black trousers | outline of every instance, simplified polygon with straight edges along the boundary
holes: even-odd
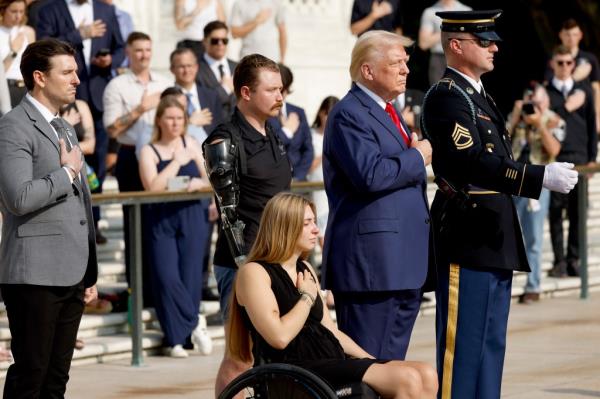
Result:
[[[579,193],[578,189],[579,183],[568,194],[564,194],[555,192],[551,192],[549,211],[549,219],[551,238],[554,256],[554,264],[565,261],[572,262],[579,260],[579,246],[578,225],[579,221],[578,202]],[[565,252],[563,236],[563,210],[566,209],[569,222],[568,233],[567,251],[565,257]]]
[[[63,399],[65,392],[78,329],[84,308],[84,288],[82,283],[69,287],[56,287],[19,284],[4,284],[0,286],[6,307],[12,339],[11,346],[14,362],[8,369],[4,390],[4,399]]]

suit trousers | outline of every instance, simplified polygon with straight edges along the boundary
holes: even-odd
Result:
[[[421,298],[421,289],[372,292],[333,292],[334,296],[338,327],[366,351],[376,358],[386,360],[404,360],[407,352],[410,338],[414,324],[420,308]]]
[[[78,329],[84,308],[84,287],[81,283],[70,287],[57,287],[20,284],[4,284],[0,286],[6,306],[12,339],[11,346],[14,362],[8,369],[4,390],[4,399],[59,399],[64,397]]]

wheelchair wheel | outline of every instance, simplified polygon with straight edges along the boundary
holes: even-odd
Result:
[[[328,384],[313,373],[294,365],[273,363],[252,368],[239,376],[230,383],[224,390],[219,397],[219,399],[233,399],[238,393],[243,393],[245,398],[252,399],[337,399],[336,394]]]

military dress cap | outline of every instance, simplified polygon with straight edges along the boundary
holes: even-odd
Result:
[[[436,15],[442,19],[441,31],[446,32],[461,32],[470,33],[481,39],[495,41],[501,41],[501,39],[495,31],[495,19],[501,15],[502,10],[497,9],[493,10],[467,11],[450,11],[436,12]]]

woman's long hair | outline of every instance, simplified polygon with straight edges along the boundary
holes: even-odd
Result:
[[[316,216],[316,210],[314,204],[304,196],[291,193],[279,193],[269,200],[262,214],[259,228],[255,242],[247,258],[247,262],[262,261],[269,263],[280,263],[290,258],[296,249],[296,245],[303,229],[306,205],[310,207]],[[236,298],[236,285],[234,282],[229,308],[229,316],[227,322],[227,353],[233,358],[248,363],[252,361],[250,336],[242,317],[241,308]],[[307,257],[309,253],[302,253],[302,260]]]
[[[312,125],[313,128],[321,128],[321,121],[320,116],[323,111],[327,116],[331,110],[339,101],[338,97],[332,96],[327,96],[322,102],[319,108]]]
[[[155,115],[153,132],[151,138],[150,143],[154,143],[158,142],[161,138],[162,134],[158,123],[160,119],[168,108],[174,107],[179,109],[183,112],[184,120],[183,135],[185,135],[187,130],[188,123],[188,119],[186,111],[180,101],[178,100],[176,95],[167,95],[161,99],[157,107],[156,113]]]

